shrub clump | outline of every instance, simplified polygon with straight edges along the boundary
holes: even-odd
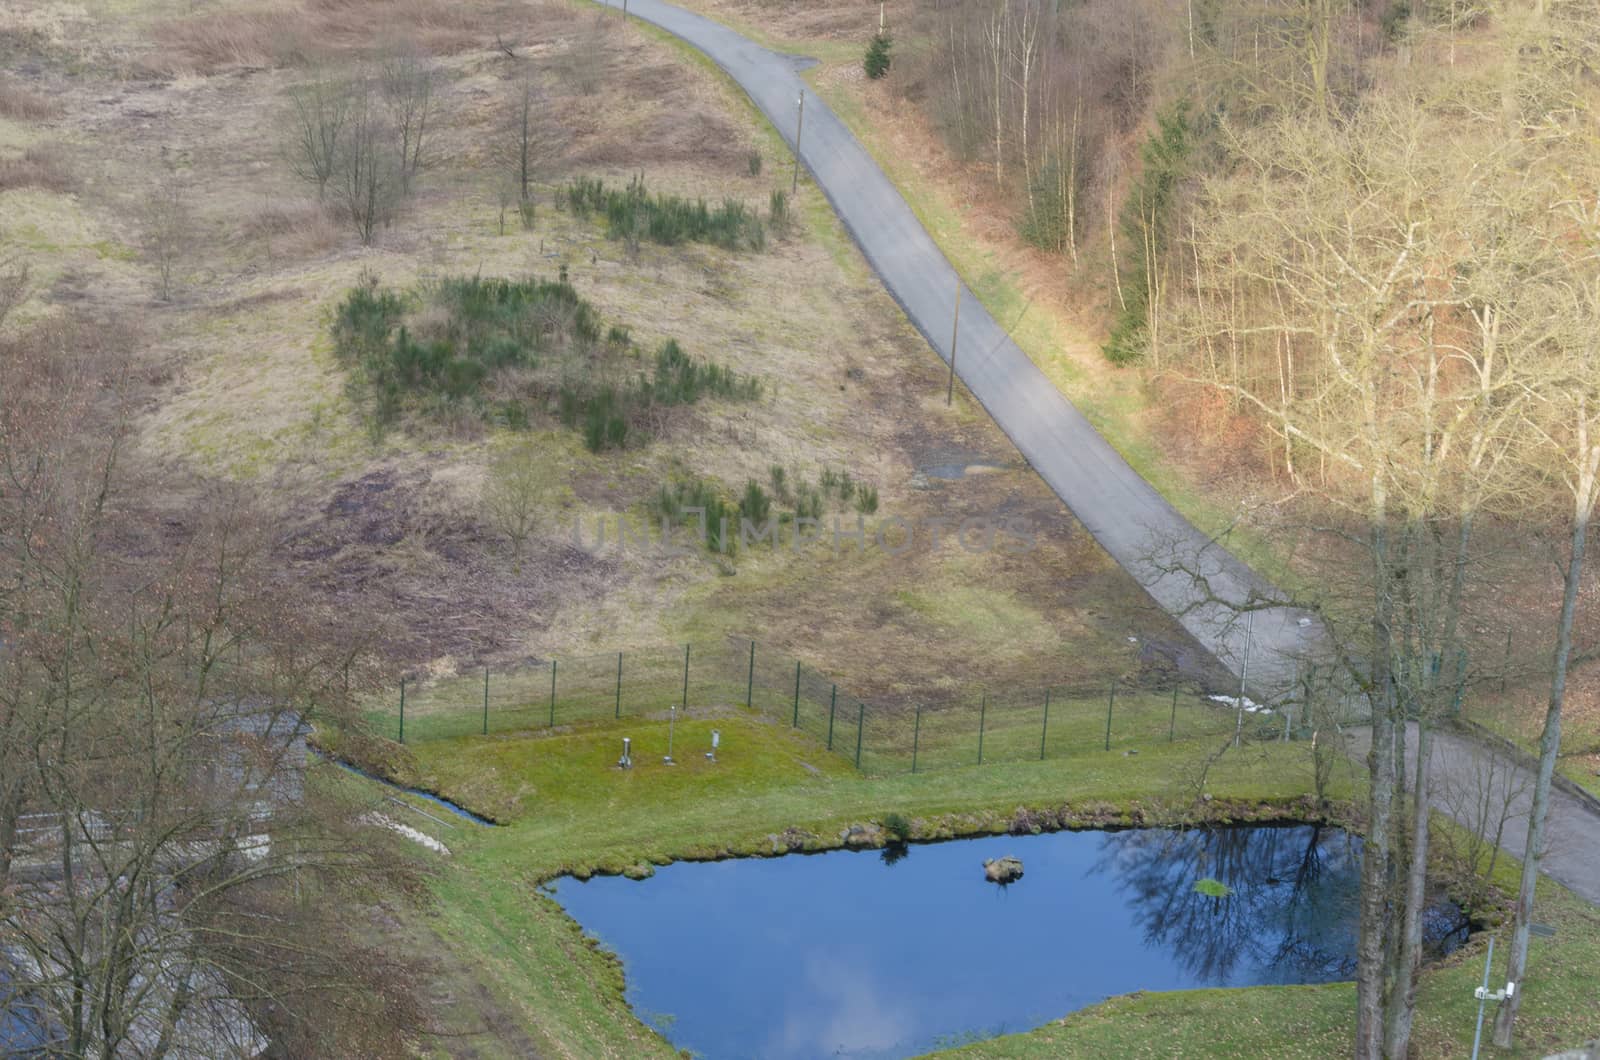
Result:
[[[616,362],[637,361],[639,356],[626,327],[604,327],[597,311],[565,281],[447,278],[415,292],[402,293],[383,288],[369,275],[339,304],[332,329],[336,352],[373,396],[373,424],[380,429],[393,424],[409,404],[440,414],[465,409],[491,422],[519,430],[530,426],[529,403],[547,406],[559,422],[580,432],[591,451],[621,448],[643,437],[638,424],[648,408],[693,404],[707,395],[733,400],[756,400],[763,390],[760,382],[721,365],[692,358],[672,339],[659,347],[651,371],[632,370]]]
[[[886,75],[891,65],[891,38],[886,30],[875,35],[869,45],[864,57],[863,67],[868,78],[874,80],[880,79]]]
[[[737,200],[726,198],[720,207],[710,208],[704,200],[648,192],[642,175],[634,177],[626,188],[609,187],[599,178],[578,178],[568,184],[561,193],[566,206],[577,216],[603,215],[607,220],[610,239],[643,239],[666,246],[689,242],[709,243],[731,251],[759,251],[765,248],[765,227],[759,215]]]
[[[771,516],[773,499],[759,482],[749,479],[738,501],[730,500],[725,490],[713,480],[695,477],[661,485],[649,504],[651,515],[674,525],[698,529],[703,518],[706,531],[706,547],[710,552],[731,554],[737,551],[742,519],[758,527],[766,523]]]

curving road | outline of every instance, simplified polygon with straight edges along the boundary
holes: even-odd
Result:
[[[962,291],[956,372],[1029,462],[1102,545],[1140,584],[1259,699],[1270,699],[1291,685],[1298,661],[1319,654],[1327,638],[1319,621],[1283,607],[1251,611],[1249,623],[1240,621],[1236,604],[1273,598],[1274,589],[1224,548],[1211,542],[1158,494],[1048,381],[970,292]],[[738,82],[793,148],[797,96],[805,93],[801,159],[893,297],[931,345],[948,362],[956,274],[893,185],[840,121],[797,76],[806,61],[770,51],[717,23],[657,0],[628,0],[628,12],[659,26],[702,51]],[[1435,731],[1429,765],[1437,808],[1517,856],[1522,856],[1533,775],[1526,765],[1451,732]],[[1600,812],[1594,801],[1557,789],[1553,795],[1542,870],[1592,903],[1600,904]],[[1352,757],[1364,757],[1371,734],[1362,728],[1347,736]],[[1407,744],[1415,769],[1416,733],[1412,725]],[[596,0],[616,8],[621,0]]]
[[[1245,621],[1236,605],[1273,598],[1273,588],[1226,550],[1208,540],[1135,471],[1043,375],[972,294],[963,288],[955,371],[1011,441],[1108,553],[1259,699],[1270,699],[1289,685],[1297,661],[1323,642],[1323,630],[1313,618],[1284,608],[1255,609]],[[764,48],[724,26],[659,0],[628,0],[628,13],[670,32],[706,54],[744,89],[793,149],[799,95],[805,96],[801,159],[893,297],[939,355],[949,361],[957,274],[893,185],[851,133],[797,75],[802,62]],[[598,0],[617,8],[621,0]]]

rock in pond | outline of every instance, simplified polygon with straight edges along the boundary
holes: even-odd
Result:
[[[1022,877],[1023,873],[1023,864],[1021,860],[1013,856],[1008,855],[997,859],[988,859],[984,861],[985,876],[988,881],[1000,884],[1008,884]]]

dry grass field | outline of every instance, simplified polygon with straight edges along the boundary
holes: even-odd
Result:
[[[764,210],[789,173],[784,148],[734,88],[662,38],[579,5],[308,0],[304,3],[20,2],[0,13],[0,48],[11,71],[0,90],[0,255],[29,265],[31,294],[7,327],[72,314],[132,337],[151,384],[137,423],[137,459],[161,475],[242,483],[283,520],[285,569],[314,582],[336,606],[371,615],[395,664],[443,675],[466,665],[666,643],[685,636],[738,631],[813,660],[866,690],[909,694],[976,681],[1029,682],[1193,664],[1186,638],[1116,569],[969,401],[944,409],[941,366],[883,293],[814,190],[801,186],[794,229],[756,253],[644,243],[631,255],[600,220],[559,209],[556,189],[577,175],[621,183],[642,172],[651,189]],[[376,435],[329,335],[334,307],[367,274],[400,291],[449,276],[555,277],[558,271],[643,350],[675,337],[692,356],[722,363],[763,383],[759,402],[704,401],[664,419],[648,444],[595,455],[550,416],[535,417],[526,434],[566,480],[560,505],[518,563],[480,514],[486,467],[514,433],[466,416],[411,420]],[[882,518],[1028,517],[1039,529],[1040,548],[1025,557],[970,554],[955,546],[906,556],[750,553],[732,560],[585,553],[571,546],[571,520],[640,512],[662,484],[683,476],[715,480],[732,498],[775,465],[814,482],[826,467],[877,487]],[[289,91],[328,72],[351,73],[399,51],[425,56],[439,72],[429,164],[399,215],[366,247],[293,174],[285,149]],[[533,229],[503,223],[504,125],[523,64],[535,70],[542,111],[560,134],[539,176]],[[158,299],[142,213],[151,191],[175,179],[187,197],[196,234],[175,267],[172,301]]]

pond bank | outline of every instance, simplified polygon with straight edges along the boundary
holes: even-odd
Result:
[[[793,854],[818,854],[844,849],[880,849],[897,844],[941,842],[1000,835],[1026,836],[1065,831],[1211,827],[1238,824],[1279,825],[1327,825],[1359,833],[1361,816],[1355,804],[1340,802],[1319,803],[1310,796],[1280,801],[1209,799],[1181,808],[1154,802],[1137,802],[1123,806],[1096,800],[1050,806],[1018,806],[1012,811],[957,812],[909,817],[887,812],[882,818],[848,822],[836,830],[793,826],[742,842],[686,849],[646,860],[610,860],[563,865],[540,874],[540,884],[565,875],[584,881],[594,876],[625,876],[644,879],[652,867],[681,862],[711,862],[744,858],[770,858]]]
[[[437,793],[395,782],[312,745],[307,748],[317,757],[348,772],[391,789],[423,799],[444,809],[455,815],[484,827],[498,827],[500,823],[476,813]]]
[[[1353,976],[1360,875],[1360,837],[1326,824],[1259,824],[1193,828],[1070,829],[829,851],[806,857],[673,864],[647,882],[561,879],[543,889],[626,964],[625,999],[644,1022],[696,1055],[798,1058],[825,1054],[885,1058],[915,1055],[954,1041],[1035,1027],[1115,995],[1136,991],[1324,983]],[[1460,910],[1439,900],[1428,930],[1443,953],[1466,937]],[[1021,856],[1028,873],[1008,889],[986,882],[983,861],[1007,855]]]

